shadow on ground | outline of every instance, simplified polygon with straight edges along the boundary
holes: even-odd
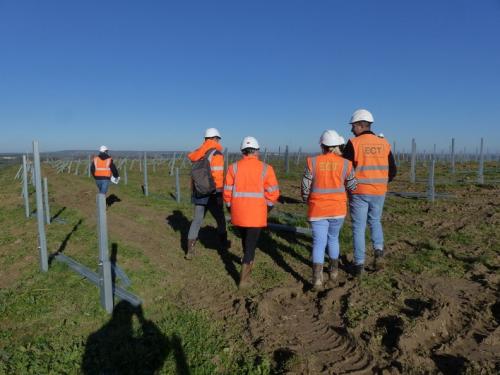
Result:
[[[103,374],[155,374],[161,369],[167,357],[172,354],[176,362],[176,369],[178,374],[190,374],[189,368],[183,348],[181,338],[175,334],[167,338],[152,321],[145,319],[141,306],[135,307],[125,301],[121,301],[115,307],[110,321],[97,331],[91,334],[87,339],[81,367],[82,373],[86,375]],[[134,328],[134,316],[139,323],[140,329]]]

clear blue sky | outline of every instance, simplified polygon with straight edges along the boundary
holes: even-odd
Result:
[[[500,0],[353,1],[317,0],[313,1],[273,0],[229,1],[104,1],[0,0],[0,152],[30,151],[32,139],[39,139],[41,150],[95,149],[103,143],[113,150],[190,150],[200,143],[205,127],[217,127],[223,134],[223,145],[236,150],[243,136],[254,135],[269,150],[288,144],[291,149],[316,150],[319,136],[324,129],[335,129],[346,137],[350,136],[348,121],[353,110],[364,106],[375,115],[374,131],[383,133],[400,148],[410,149],[411,138],[415,137],[420,148],[448,149],[451,137],[455,136],[458,149],[474,150],[483,136],[489,151],[500,151]]]

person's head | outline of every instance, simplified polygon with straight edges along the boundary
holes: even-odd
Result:
[[[351,132],[356,136],[357,136],[366,131],[371,131],[371,125],[374,121],[373,115],[367,110],[363,109],[358,109],[352,114],[350,122],[351,126]]]
[[[257,139],[251,136],[248,136],[244,137],[241,144],[240,149],[243,155],[246,155],[257,154],[260,148]]]
[[[330,153],[334,153],[338,155],[342,155],[342,146],[344,145],[345,141],[343,137],[339,135],[336,131],[332,130],[327,130],[322,133],[319,141],[323,154]]]
[[[205,140],[209,139],[218,142],[221,138],[221,136],[219,132],[216,128],[207,128],[204,135]]]
[[[102,145],[101,147],[100,145],[99,152],[102,153],[107,153],[109,150],[107,146]]]

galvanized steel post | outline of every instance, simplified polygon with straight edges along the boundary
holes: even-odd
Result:
[[[48,194],[48,184],[47,177],[44,177],[43,180],[44,203],[45,213],[45,220],[46,224],[50,224],[50,212]]]
[[[145,151],[144,153],[144,159],[143,164],[144,162],[143,168],[144,182],[143,186],[144,190],[144,195],[147,196],[149,195],[148,188],[148,182],[147,163],[147,155]]]
[[[99,284],[101,305],[108,313],[112,313],[113,309],[113,293],[112,282],[111,263],[109,259],[108,248],[107,220],[106,215],[106,207],[105,194],[97,193],[97,214],[99,249]]]
[[[128,177],[127,166],[127,162],[125,162],[124,165],[124,184],[127,185],[128,183]]]
[[[410,181],[411,183],[415,183],[416,179],[416,143],[414,137],[412,140],[412,149],[411,162],[410,177]]]
[[[451,173],[454,174],[455,172],[455,138],[452,138],[451,147]]]
[[[28,181],[27,162],[26,155],[23,155],[22,160],[23,158],[23,163],[22,167],[23,173],[23,194],[25,210],[25,214],[26,218],[29,218],[30,216],[29,198]]]
[[[481,138],[479,156],[479,161],[478,174],[478,178],[477,180],[478,184],[484,184],[484,155],[483,150],[484,142],[483,138]]]
[[[48,272],[48,262],[47,249],[45,227],[43,209],[42,187],[41,176],[40,158],[38,146],[38,141],[33,141],[34,169],[34,175],[36,192],[37,220],[39,236],[39,245],[40,263],[40,267],[43,272]]]
[[[176,202],[179,204],[181,200],[180,189],[179,173],[179,169],[178,166],[175,170],[176,189]]]
[[[432,202],[436,201],[435,200],[435,183],[434,178],[435,164],[435,160],[432,160],[430,164],[428,182],[428,200]]]
[[[285,150],[285,157],[284,155],[285,161],[285,173],[288,174],[289,172],[289,150],[288,145],[286,145]]]

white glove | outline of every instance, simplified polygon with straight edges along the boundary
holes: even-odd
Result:
[[[115,178],[114,176],[111,176],[111,182],[115,184],[118,184],[120,179],[120,177]]]

